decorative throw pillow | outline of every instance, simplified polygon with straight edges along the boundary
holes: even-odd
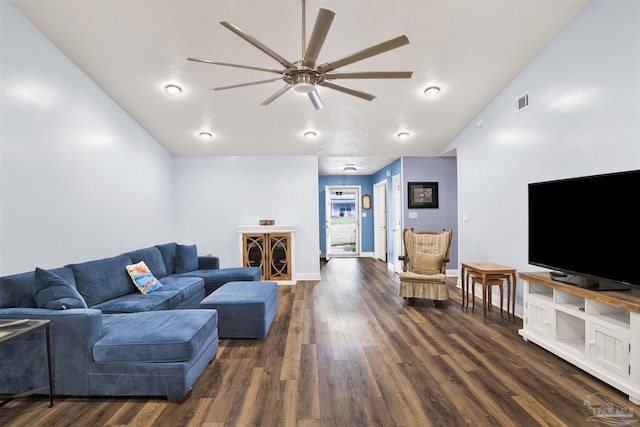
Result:
[[[413,263],[413,272],[420,274],[429,275],[437,274],[441,272],[441,267],[443,258],[442,254],[434,255],[436,254],[429,254],[421,252],[416,252],[415,259]]]
[[[143,260],[138,263],[126,266],[126,269],[134,284],[142,294],[146,294],[154,291],[162,287],[162,284],[156,279]]]
[[[32,287],[33,293],[33,297],[38,307],[43,308],[58,310],[74,308],[87,308],[87,304],[75,287],[58,275],[52,272],[36,267],[34,274],[34,279]]]
[[[197,245],[182,245],[178,244],[176,248],[175,274],[176,272],[178,274],[193,271],[198,269]]]

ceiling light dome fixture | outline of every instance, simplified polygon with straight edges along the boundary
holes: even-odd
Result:
[[[312,131],[308,131],[304,133],[305,140],[306,139],[313,139],[317,136],[316,132]]]
[[[440,92],[440,88],[436,86],[433,86],[429,87],[424,90],[425,95],[430,96],[434,96],[436,95]]]
[[[405,131],[397,134],[397,138],[400,140],[404,140],[409,138],[410,134],[410,133]]]
[[[206,131],[202,131],[197,135],[203,139],[209,139],[213,138],[213,134],[210,132]]]
[[[167,84],[164,89],[167,93],[171,95],[178,95],[182,93],[182,88],[174,84]]]
[[[344,168],[343,169],[344,172],[356,172],[357,170],[357,168],[352,164],[346,164]]]

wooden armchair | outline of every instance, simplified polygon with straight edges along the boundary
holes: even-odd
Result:
[[[403,297],[412,305],[415,298],[432,299],[434,303],[449,299],[448,288],[446,284],[446,265],[449,260],[449,256],[452,237],[452,230],[444,229],[440,232],[414,232],[413,228],[409,230],[405,228],[403,234],[405,252],[403,256],[399,256],[399,260],[403,261],[403,271],[399,274],[400,279],[399,296]]]

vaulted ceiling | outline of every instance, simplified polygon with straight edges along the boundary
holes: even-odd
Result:
[[[318,57],[318,65],[336,60],[404,34],[409,38],[409,44],[342,67],[337,72],[386,71],[413,71],[411,79],[340,79],[341,84],[377,97],[370,102],[323,86],[316,89],[325,107],[317,111],[308,96],[289,90],[266,106],[260,105],[285,85],[281,80],[219,91],[212,88],[275,78],[279,76],[264,71],[193,62],[189,57],[270,69],[282,69],[277,61],[219,23],[227,20],[290,62],[302,59],[303,0],[210,1],[11,0],[16,7],[102,89],[174,156],[318,155],[320,174],[343,174],[344,164],[353,164],[360,174],[370,174],[400,156],[456,155],[442,151],[468,123],[472,121],[590,2],[585,0],[506,0],[498,1],[378,0],[306,1],[305,35],[309,39],[320,7],[336,13]],[[182,87],[181,95],[168,95],[163,88],[170,83]],[[432,85],[442,88],[436,97],[425,96],[424,90]],[[308,130],[318,135],[311,141],[302,136]],[[213,137],[205,140],[198,135],[209,131]],[[411,135],[402,141],[397,138],[401,131]]]

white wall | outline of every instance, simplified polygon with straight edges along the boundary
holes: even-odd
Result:
[[[260,219],[274,219],[277,225],[296,225],[295,271],[297,280],[320,280],[319,251],[319,230],[318,171],[317,158],[313,156],[266,157],[236,156],[230,157],[199,157],[175,158],[174,198],[177,207],[175,228],[177,238],[186,243],[197,243],[199,252],[218,254],[222,267],[237,267],[241,265],[238,225],[258,225]]]
[[[37,266],[52,268],[68,263],[116,255],[124,251],[170,239],[172,163],[172,157],[8,2],[0,1],[1,74],[2,96],[0,107],[0,275],[24,272]]]
[[[237,225],[257,224],[259,219],[275,219],[277,224],[296,224],[296,271],[301,279],[319,279],[318,170],[316,157],[260,157],[174,158],[135,122],[8,2],[0,1],[2,49],[0,67],[2,90],[0,119],[0,275],[30,271],[35,267],[52,268],[66,264],[113,256],[122,252],[169,241],[198,244],[200,250],[220,256],[223,266],[240,266]]]
[[[448,147],[457,149],[458,162],[459,232],[459,258],[460,262],[488,260],[515,267],[520,271],[532,271],[538,269],[527,264],[527,184],[531,182],[640,168],[640,3],[634,1],[596,2],[592,4],[495,99]],[[527,92],[530,96],[531,106],[516,115],[514,103],[517,98]],[[469,222],[462,222],[462,213],[469,213]]]

